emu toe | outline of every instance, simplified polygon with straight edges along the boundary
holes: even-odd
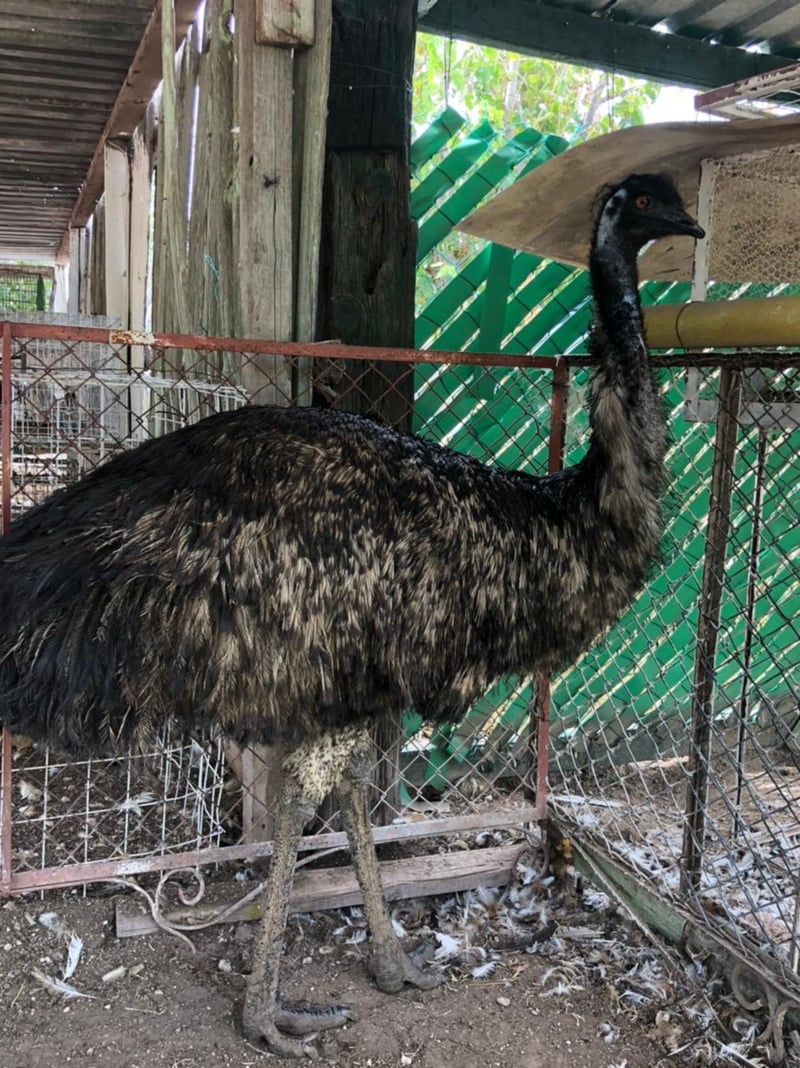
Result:
[[[315,1034],[322,1030],[340,1026],[356,1017],[348,1007],[339,1005],[326,1007],[297,1009],[279,1004],[269,1004],[267,999],[247,996],[243,1012],[243,1030],[246,1038],[253,1044],[261,1047],[278,1056],[317,1059],[318,1053],[312,1045],[289,1036],[299,1036]]]
[[[421,965],[429,956],[429,948],[424,944],[410,956],[403,952],[398,945],[374,946],[369,958],[368,969],[380,990],[386,993],[398,993],[406,983],[423,990],[432,989],[440,985],[445,977],[440,973],[424,971]]]
[[[356,1019],[356,1013],[347,1006],[338,1005],[304,1008],[294,1008],[289,1006],[279,1005],[273,1017],[276,1027],[282,1032],[297,1036],[305,1035],[340,1026]]]

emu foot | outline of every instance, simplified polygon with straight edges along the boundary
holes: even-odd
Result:
[[[268,998],[247,995],[243,1013],[243,1030],[248,1040],[276,1055],[287,1057],[316,1059],[317,1053],[313,1046],[289,1037],[315,1034],[322,1030],[340,1026],[356,1017],[348,1007],[339,1005],[326,1007],[298,1009],[278,1004],[270,1004]]]
[[[432,989],[440,985],[445,977],[440,973],[423,971],[422,965],[431,959],[433,947],[424,943],[409,955],[403,952],[399,945],[374,946],[368,962],[368,969],[380,990],[387,993],[398,993],[406,982],[422,990]]]

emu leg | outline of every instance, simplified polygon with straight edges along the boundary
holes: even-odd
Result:
[[[251,973],[248,981],[243,1014],[243,1028],[247,1037],[254,1042],[262,1041],[271,1052],[277,1055],[299,1057],[315,1055],[311,1048],[285,1037],[285,1033],[300,1035],[340,1025],[352,1018],[351,1011],[342,1005],[323,1009],[295,1010],[282,1006],[278,999],[279,970],[293,878],[297,846],[305,824],[313,817],[317,803],[305,795],[297,780],[290,774],[284,772],[274,823],[274,850],[270,872],[262,899],[262,921],[255,941]]]
[[[377,858],[372,839],[366,798],[369,780],[370,760],[368,751],[360,750],[351,757],[348,770],[338,788],[342,820],[350,844],[354,868],[364,899],[364,912],[372,937],[372,946],[368,968],[380,989],[388,993],[397,993],[407,982],[421,989],[430,989],[442,983],[442,976],[425,972],[404,953],[393,927],[382,889]]]

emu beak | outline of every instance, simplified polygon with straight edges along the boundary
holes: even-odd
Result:
[[[706,235],[704,228],[699,225],[699,223],[687,214],[685,217],[686,225],[685,233],[699,240],[704,238]]]
[[[672,208],[668,211],[664,212],[663,217],[664,221],[669,224],[674,233],[678,234],[691,236],[697,239],[701,239],[705,237],[705,231],[694,218],[680,208]]]

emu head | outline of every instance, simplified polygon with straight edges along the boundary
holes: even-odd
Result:
[[[599,245],[612,238],[629,247],[638,250],[651,241],[667,236],[688,235],[699,239],[705,236],[705,232],[695,219],[687,213],[673,181],[666,174],[632,174],[619,183],[604,189],[601,194],[601,209],[597,219],[596,239]]]

